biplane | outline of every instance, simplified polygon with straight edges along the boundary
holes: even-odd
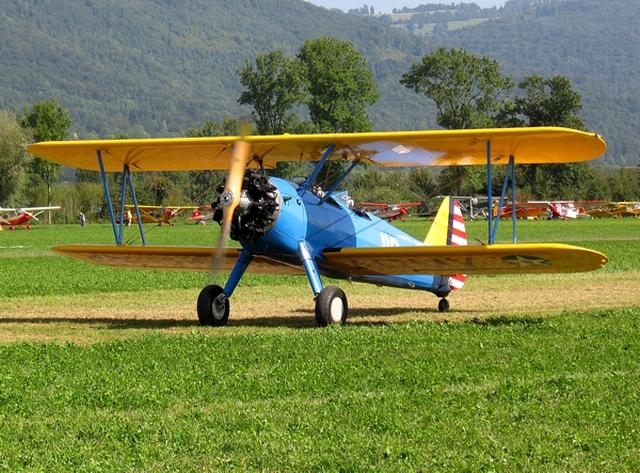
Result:
[[[599,202],[601,205],[591,208],[584,213],[590,216],[596,218],[606,217],[611,218],[616,218],[635,217],[640,218],[640,202],[613,202],[605,203],[598,201],[593,202]]]
[[[515,214],[515,218],[520,219],[528,219],[537,220],[545,218],[549,215],[549,208],[546,202],[516,202],[515,207],[511,204],[504,205],[498,214],[498,208],[494,206],[493,213],[494,217],[500,216],[501,219],[511,219]]]
[[[577,206],[575,201],[550,201],[548,204],[552,219],[558,219],[562,220],[571,219],[576,219],[582,217],[590,217],[586,212],[584,207]]]
[[[141,205],[137,205],[143,223],[154,223],[160,225],[174,225],[173,220],[175,218],[186,210],[195,210],[200,207],[194,206],[171,206]],[[128,204],[125,207],[125,220],[127,220],[126,215],[130,212],[134,211],[136,206]],[[138,216],[132,216],[130,223],[136,224]]]
[[[366,211],[371,211],[372,214],[384,220],[391,221],[398,219],[403,220],[405,216],[409,213],[408,209],[422,206],[423,202],[404,202],[389,204],[390,203],[368,202],[362,202],[357,205]]]
[[[69,245],[53,247],[56,252],[76,258],[119,267],[230,272],[224,287],[209,284],[199,293],[196,312],[202,325],[221,326],[227,323],[230,312],[230,299],[245,272],[306,275],[315,301],[315,320],[321,326],[346,323],[348,312],[348,299],[340,287],[323,285],[322,276],[429,292],[439,298],[438,310],[449,310],[448,294],[461,280],[456,275],[593,271],[608,262],[604,254],[576,246],[543,243],[517,244],[516,219],[512,218],[512,244],[495,244],[499,222],[489,212],[486,245],[460,245],[464,228],[453,200],[443,206],[425,241],[418,240],[372,214],[346,205],[341,185],[356,166],[372,165],[394,168],[423,166],[486,165],[488,209],[493,207],[492,170],[495,165],[507,165],[498,207],[503,207],[510,186],[512,203],[516,201],[515,164],[554,163],[591,160],[603,154],[607,145],[597,134],[562,128],[546,127],[538,128],[453,130],[396,132],[123,140],[103,140],[35,143],[28,148],[33,155],[72,167],[100,171],[116,246],[94,245]],[[215,219],[221,226],[217,247],[148,246],[141,222],[131,172],[154,171],[221,170],[229,171],[219,188],[220,196],[212,205]],[[117,225],[107,179],[108,172],[121,172],[121,207],[128,189],[133,199],[142,246],[123,246],[123,224]],[[306,178],[295,183],[267,174],[280,161],[314,162]],[[316,178],[329,160],[343,162],[343,173],[321,194],[314,192]],[[240,248],[226,247],[229,238],[240,242]]]
[[[6,226],[11,230],[22,227],[24,230],[29,230],[33,227],[28,223],[32,220],[39,221],[38,216],[42,214],[43,212],[51,210],[59,210],[61,206],[51,206],[47,207],[14,208],[4,208],[0,207],[0,231],[2,226]]]

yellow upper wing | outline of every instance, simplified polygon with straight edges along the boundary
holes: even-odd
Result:
[[[252,146],[252,155],[262,161],[265,168],[272,168],[280,161],[314,161],[319,159],[328,145],[335,144],[332,159],[360,160],[386,167],[405,167],[486,164],[486,142],[491,140],[492,160],[493,164],[506,164],[512,154],[518,164],[575,162],[594,159],[606,152],[606,144],[598,134],[557,127],[519,128],[393,132],[259,136],[244,137]],[[124,164],[129,165],[131,171],[172,171],[228,169],[233,144],[241,138],[235,137],[180,138],[71,141],[34,143],[28,147],[29,152],[41,158],[72,167],[90,170],[99,170],[96,155],[100,151],[107,172],[120,172]]]

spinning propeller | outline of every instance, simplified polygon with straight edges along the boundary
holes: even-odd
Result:
[[[214,269],[219,267],[219,260],[229,239],[234,212],[240,202],[243,181],[246,167],[250,158],[251,150],[251,145],[244,138],[248,131],[248,127],[244,126],[242,132],[242,136],[240,140],[235,142],[229,168],[229,173],[226,179],[224,189],[220,197],[220,205],[222,209],[222,216],[220,233],[214,265]]]

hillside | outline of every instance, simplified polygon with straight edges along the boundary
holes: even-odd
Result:
[[[0,107],[21,111],[25,106],[54,97],[72,112],[73,132],[83,137],[125,134],[132,136],[180,135],[206,120],[247,114],[249,109],[236,104],[241,88],[235,72],[247,59],[254,59],[257,53],[280,49],[291,55],[307,39],[329,34],[352,42],[367,56],[381,90],[380,101],[370,110],[375,128],[391,130],[435,127],[435,110],[428,100],[399,85],[399,77],[421,56],[438,45],[463,47],[473,52],[498,58],[505,72],[518,79],[529,74],[568,75],[584,99],[584,115],[590,128],[604,134],[610,146],[606,162],[630,165],[640,162],[640,33],[636,27],[640,19],[640,2],[629,0],[511,0],[492,18],[477,22],[465,20],[467,27],[454,31],[438,30],[430,37],[413,36],[370,16],[350,15],[317,7],[299,0],[140,0],[116,3],[105,0],[0,0]]]
[[[547,76],[559,74],[568,76],[583,98],[583,115],[590,129],[596,130],[606,138],[609,146],[607,156],[608,162],[626,165],[640,165],[640,29],[640,2],[633,0],[586,0],[533,2],[526,0],[512,0],[502,9],[500,18],[487,21],[479,25],[449,32],[432,38],[444,46],[460,46],[472,52],[497,58],[505,72],[517,78],[532,74]]]
[[[0,108],[20,109],[29,104],[55,96],[73,115],[73,131],[83,137],[94,135],[103,136],[124,133],[134,136],[181,134],[188,128],[200,125],[205,120],[249,113],[249,109],[236,104],[241,88],[235,72],[247,59],[254,59],[257,53],[280,49],[293,54],[307,38],[329,35],[352,41],[368,58],[381,90],[381,98],[371,113],[377,129],[423,128],[433,126],[433,113],[429,111],[427,101],[400,86],[399,77],[425,50],[425,41],[374,21],[320,8],[299,0],[141,0],[115,3],[105,0],[28,0],[21,2],[0,0],[0,104]]]

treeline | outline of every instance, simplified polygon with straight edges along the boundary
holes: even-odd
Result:
[[[562,75],[567,77],[584,99],[584,110],[580,113],[589,128],[603,134],[608,142],[607,161],[611,164],[635,166],[640,163],[640,77],[640,30],[637,25],[640,20],[640,2],[625,0],[573,0],[569,1],[551,0],[540,1],[512,0],[505,3],[499,17],[475,26],[447,32],[433,39],[438,45],[449,48],[458,46],[478,55],[488,55],[498,60],[506,73],[519,79],[529,71],[542,76]]]
[[[356,132],[371,131],[372,125],[367,109],[380,98],[377,85],[366,58],[351,43],[328,37],[304,41],[294,56],[277,50],[259,54],[236,71],[242,90],[236,101],[251,108],[251,133],[263,134]],[[485,56],[476,56],[464,50],[441,48],[414,63],[401,78],[400,84],[431,99],[437,111],[436,122],[445,129],[468,129],[486,127],[560,126],[584,129],[585,125],[579,114],[583,101],[565,76],[528,76],[517,83],[502,72],[496,60]],[[61,166],[26,155],[24,146],[31,141],[61,140],[68,136],[71,120],[65,109],[52,100],[39,103],[17,115],[7,111],[0,111],[0,206],[63,205],[64,211],[56,218],[73,222],[81,211],[91,219],[107,217],[97,172],[61,173]],[[542,166],[517,166],[516,178],[520,199],[640,200],[640,167],[615,169],[580,163]],[[454,167],[439,169],[380,170],[369,165],[355,169],[345,184],[355,201],[373,200],[389,202],[427,200],[437,195],[455,194],[476,195],[487,193],[487,177],[484,167]],[[144,204],[163,205],[208,204],[217,198],[215,190],[223,177],[222,172],[134,173],[139,201]],[[186,136],[239,135],[244,120],[230,117],[223,120],[207,120],[200,127],[184,130]],[[289,179],[308,174],[310,163],[280,163],[272,173]],[[319,177],[317,183],[325,188],[343,171],[342,165],[333,161]],[[504,170],[496,166],[493,187],[499,189]],[[117,200],[118,175],[110,174],[109,183]]]
[[[482,8],[474,3],[465,3],[455,4],[427,4],[412,8],[393,9],[394,15],[403,14],[413,14],[409,16],[393,17],[390,15],[381,15],[380,20],[388,24],[403,25],[410,31],[414,32],[426,24],[445,25],[445,31],[447,22],[456,21],[462,21],[476,19],[484,19],[495,18],[499,16],[501,12],[496,7],[488,8]],[[435,28],[434,32],[439,31],[441,28]]]

